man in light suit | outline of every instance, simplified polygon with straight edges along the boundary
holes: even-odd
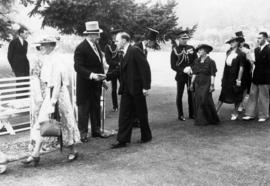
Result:
[[[97,44],[98,39],[100,38],[100,34],[102,31],[99,26],[97,21],[85,22],[86,30],[83,34],[86,34],[86,39],[79,44],[75,50],[74,59],[75,62],[74,67],[77,74],[77,85],[76,89],[78,110],[78,127],[80,131],[81,141],[85,143],[88,142],[87,133],[88,135],[88,122],[90,116],[91,126],[91,131],[92,137],[105,137],[101,132],[100,102],[100,98],[102,90],[102,81],[105,77],[104,73],[102,57],[102,53]]]
[[[146,97],[151,86],[151,74],[150,67],[146,58],[142,51],[138,47],[130,45],[130,36],[125,32],[117,34],[116,39],[116,44],[118,49],[123,51],[123,56],[121,62],[120,69],[114,72],[106,75],[108,80],[116,76],[120,76],[120,84],[119,93],[121,96],[120,110],[119,117],[119,129],[117,137],[117,143],[113,144],[111,148],[119,148],[124,147],[130,142],[133,124],[134,114],[133,116],[134,108],[136,115],[140,121],[141,137],[140,143],[145,143],[151,141],[152,137],[151,131],[149,126],[148,117],[148,112],[146,100]]]

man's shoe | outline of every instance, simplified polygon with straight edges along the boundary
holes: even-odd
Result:
[[[186,120],[184,116],[180,116],[179,115],[178,120],[183,121],[185,121]]]
[[[232,114],[231,117],[231,121],[234,121],[238,119],[238,114]]]
[[[91,137],[95,138],[99,137],[100,138],[108,138],[110,136],[106,135],[105,135],[101,133],[95,133],[91,135],[93,136]]]
[[[111,149],[123,148],[126,147],[126,143],[122,143],[118,142],[116,143],[111,145]]]
[[[81,142],[83,143],[87,143],[88,141],[88,139],[86,138],[81,138]]]
[[[244,116],[242,119],[246,121],[253,120],[254,120],[254,117],[248,116]]]
[[[258,122],[264,122],[268,119],[264,118],[260,118],[259,117]]]
[[[151,141],[153,139],[149,139],[147,140],[140,140],[136,142],[138,143],[147,143]]]

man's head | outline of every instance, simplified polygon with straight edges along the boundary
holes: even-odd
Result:
[[[262,46],[266,43],[268,38],[268,34],[265,32],[260,32],[257,39],[257,43],[261,46]]]
[[[28,32],[25,28],[21,27],[17,32],[19,37],[20,37],[25,40],[26,40],[28,36]]]
[[[182,31],[177,35],[177,39],[179,43],[179,45],[186,45],[188,40],[191,38],[189,37],[187,31]]]
[[[116,35],[115,43],[117,47],[117,48],[121,50],[122,49],[127,45],[130,43],[130,35],[128,33],[124,32],[121,32]]]

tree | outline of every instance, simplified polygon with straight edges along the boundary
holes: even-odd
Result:
[[[160,32],[159,40],[164,40],[164,37],[169,31],[183,29],[177,27],[178,18],[173,10],[177,5],[176,0],[169,0],[166,4],[156,3],[150,6],[149,2],[139,4],[132,0],[35,0],[37,1],[27,0],[31,4],[35,3],[35,6],[29,15],[31,16],[38,14],[44,18],[42,26],[50,26],[58,29],[61,33],[68,34],[76,34],[81,35],[85,29],[84,23],[91,20],[95,20],[99,21],[101,28],[106,32],[112,28],[122,28],[132,35],[137,34],[144,34],[146,27],[154,28]]]

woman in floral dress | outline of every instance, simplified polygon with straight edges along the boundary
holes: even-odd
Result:
[[[61,57],[54,52],[56,41],[48,39],[43,39],[45,40],[40,41],[40,49],[41,55],[40,59],[42,64],[36,66],[40,67],[35,69],[41,69],[39,74],[39,70],[36,71],[36,77],[40,83],[36,79],[36,83],[32,83],[40,86],[40,95],[37,90],[34,100],[38,103],[42,102],[41,106],[38,105],[35,110],[33,116],[34,120],[34,124],[32,127],[32,135],[36,142],[33,151],[32,155],[22,162],[24,164],[29,164],[33,162],[35,166],[40,162],[40,153],[43,143],[49,143],[54,144],[57,138],[44,138],[40,136],[40,123],[44,122],[49,120],[51,114],[56,110],[56,113],[59,113],[63,139],[63,143],[70,151],[68,158],[69,161],[75,160],[77,157],[77,153],[74,147],[75,144],[80,142],[80,136],[75,119],[74,113],[71,102],[70,95],[68,90],[69,82],[68,74],[65,66]]]

